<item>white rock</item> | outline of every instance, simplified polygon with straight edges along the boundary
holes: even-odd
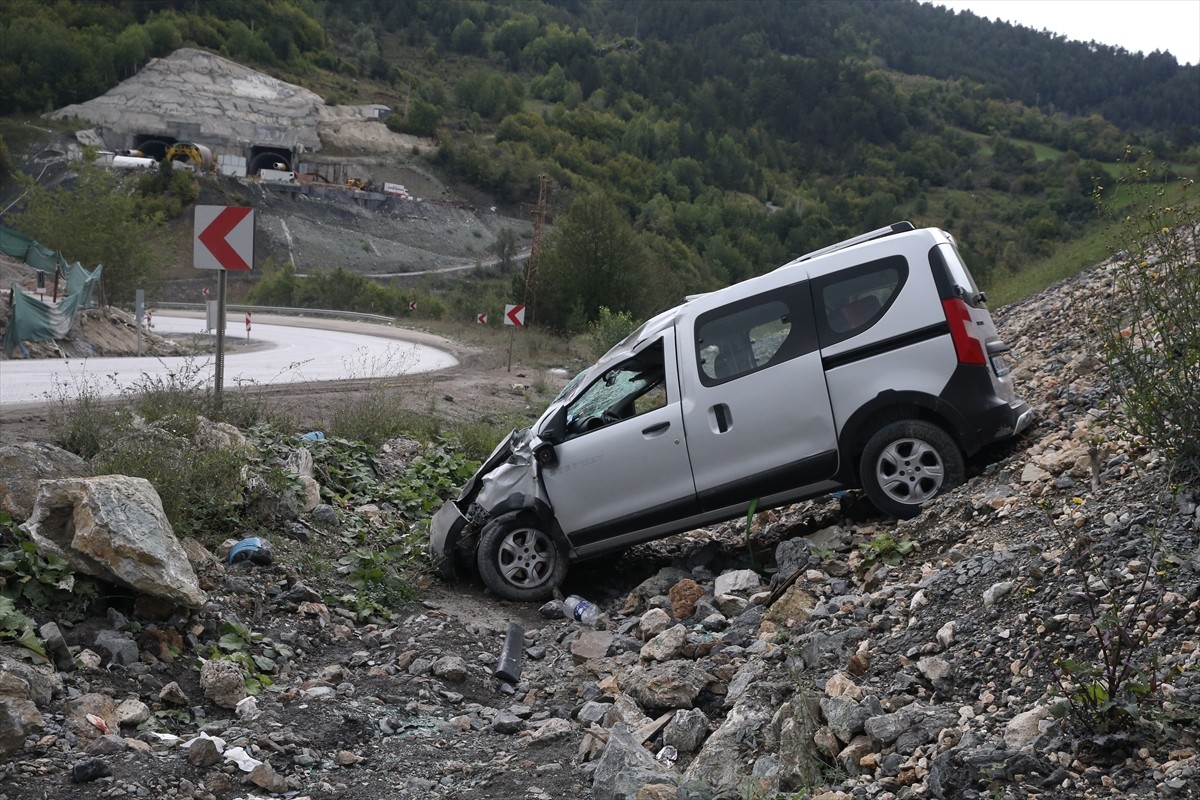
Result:
[[[1043,706],[1037,706],[1030,710],[1018,714],[1005,726],[1004,739],[1008,748],[1012,750],[1019,750],[1031,747],[1040,734],[1049,727],[1051,713],[1049,709]]]
[[[752,570],[735,570],[721,575],[716,578],[714,594],[718,596],[750,591],[751,592],[758,590],[761,586],[761,580],[758,574]]]

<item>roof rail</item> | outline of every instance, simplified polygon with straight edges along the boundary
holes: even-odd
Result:
[[[852,238],[803,255],[784,265],[781,269],[813,258],[837,251],[858,244],[899,233],[915,230],[915,226],[910,221],[900,221],[888,226],[871,231]]]

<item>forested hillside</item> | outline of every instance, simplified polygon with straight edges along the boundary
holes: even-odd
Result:
[[[396,110],[388,123],[400,130],[439,137],[439,168],[508,205],[535,203],[540,175],[552,180],[551,221],[559,223],[540,267],[541,321],[571,331],[594,319],[602,305],[641,316],[687,292],[707,290],[762,272],[808,250],[901,218],[946,227],[957,236],[976,275],[986,285],[1055,254],[1095,226],[1094,190],[1107,184],[1127,154],[1150,150],[1170,174],[1196,174],[1200,136],[1200,66],[1180,66],[1169,53],[1131,54],[904,0],[850,2],[591,0],[480,2],[469,0],[114,0],[0,1],[0,103],[5,114],[41,112],[100,94],[153,58],[187,44],[204,47],[314,89],[331,102],[384,102]],[[579,238],[599,232],[608,245],[581,267]]]

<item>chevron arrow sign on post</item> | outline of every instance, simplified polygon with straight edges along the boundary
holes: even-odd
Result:
[[[254,208],[233,206],[197,206],[195,210],[194,259],[194,268],[233,271],[248,271],[253,268],[255,217]]]
[[[505,305],[505,317],[504,321],[506,325],[510,325],[520,327],[524,327],[525,309],[525,305]]]

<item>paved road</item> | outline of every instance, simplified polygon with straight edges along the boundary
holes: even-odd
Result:
[[[282,317],[268,323],[255,317],[249,339],[255,346],[246,352],[227,352],[224,367],[224,387],[231,388],[241,385],[274,385],[312,381],[381,377],[434,371],[454,366],[458,363],[452,355],[429,345],[399,340],[397,329],[381,328],[378,335],[301,326],[316,324],[337,327],[338,322],[307,320],[288,325]],[[147,357],[16,360],[0,361],[0,405],[38,402],[48,399],[77,397],[86,388],[96,396],[116,396],[124,389],[175,374],[191,385],[212,385],[215,370],[212,355],[189,357]],[[157,333],[203,333],[202,319],[155,314],[153,327]],[[242,315],[227,319],[226,340],[247,339]]]

